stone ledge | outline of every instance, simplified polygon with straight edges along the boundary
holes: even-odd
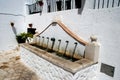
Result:
[[[80,70],[84,68],[92,65],[96,63],[92,63],[94,62],[87,59],[83,58],[74,62],[70,61],[55,55],[45,51],[37,48],[26,43],[22,43],[24,44],[20,44],[20,46],[34,53],[40,57],[52,63],[53,64],[54,64],[64,69],[65,70],[70,72],[74,74],[75,73]]]

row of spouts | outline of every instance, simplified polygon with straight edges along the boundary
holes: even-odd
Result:
[[[48,52],[54,52],[54,51],[57,52],[58,55],[60,55],[61,53],[60,53],[61,39],[58,39],[58,46],[56,51],[53,49],[55,44],[56,39],[53,37],[52,38],[46,37],[47,40],[47,42],[46,42],[46,47],[44,46],[45,43],[44,42],[45,41],[45,37],[44,36],[38,36],[39,39],[36,39],[36,41],[35,42],[37,43],[37,45],[39,45],[39,46],[41,49],[46,49]],[[69,41],[67,40],[65,42],[66,42],[65,49],[64,49],[64,52],[63,52],[62,57],[69,57],[66,55],[67,49],[68,48]],[[74,55],[78,44],[77,42],[74,42],[75,45],[71,56],[71,60],[74,61],[75,58],[74,58]],[[52,43],[51,48],[48,47],[49,46],[50,39]],[[42,38],[42,43],[40,39]],[[38,41],[37,41],[38,40]]]

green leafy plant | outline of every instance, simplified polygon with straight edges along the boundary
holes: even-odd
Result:
[[[26,39],[29,37],[31,37],[32,39],[33,35],[34,34],[28,33],[22,32],[24,33],[21,33],[17,35],[16,34],[16,38],[19,44],[20,43],[25,43]]]

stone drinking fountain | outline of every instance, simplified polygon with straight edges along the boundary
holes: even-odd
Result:
[[[91,80],[95,77],[95,73],[97,70],[97,66],[99,55],[99,50],[100,46],[98,42],[97,43],[97,38],[94,36],[90,36],[91,42],[87,42],[81,39],[68,29],[62,22],[58,21],[55,22],[53,22],[45,29],[47,29],[53,24],[57,24],[68,34],[74,39],[75,39],[75,42],[72,42],[73,46],[73,49],[70,51],[68,51],[69,45],[71,42],[68,40],[58,39],[55,37],[41,36],[41,35],[43,32],[39,34],[34,35],[34,39],[32,43],[28,43],[20,44],[21,48],[21,55],[23,62],[28,65],[43,79],[41,80],[85,80]],[[78,45],[81,45],[85,47],[84,51],[83,56],[77,54],[77,49],[79,49]],[[65,49],[60,49],[64,47],[64,48]],[[64,46],[63,45],[64,43]]]

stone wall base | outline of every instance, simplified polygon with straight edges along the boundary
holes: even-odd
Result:
[[[38,76],[41,76],[39,77],[43,80],[94,80],[96,76],[97,70],[98,65],[97,64],[91,65],[91,66],[80,70],[74,74],[70,73],[71,72],[66,71],[63,69],[55,65],[40,57],[26,49],[22,47],[20,47],[20,51],[21,61],[31,68],[34,72],[36,72]]]

